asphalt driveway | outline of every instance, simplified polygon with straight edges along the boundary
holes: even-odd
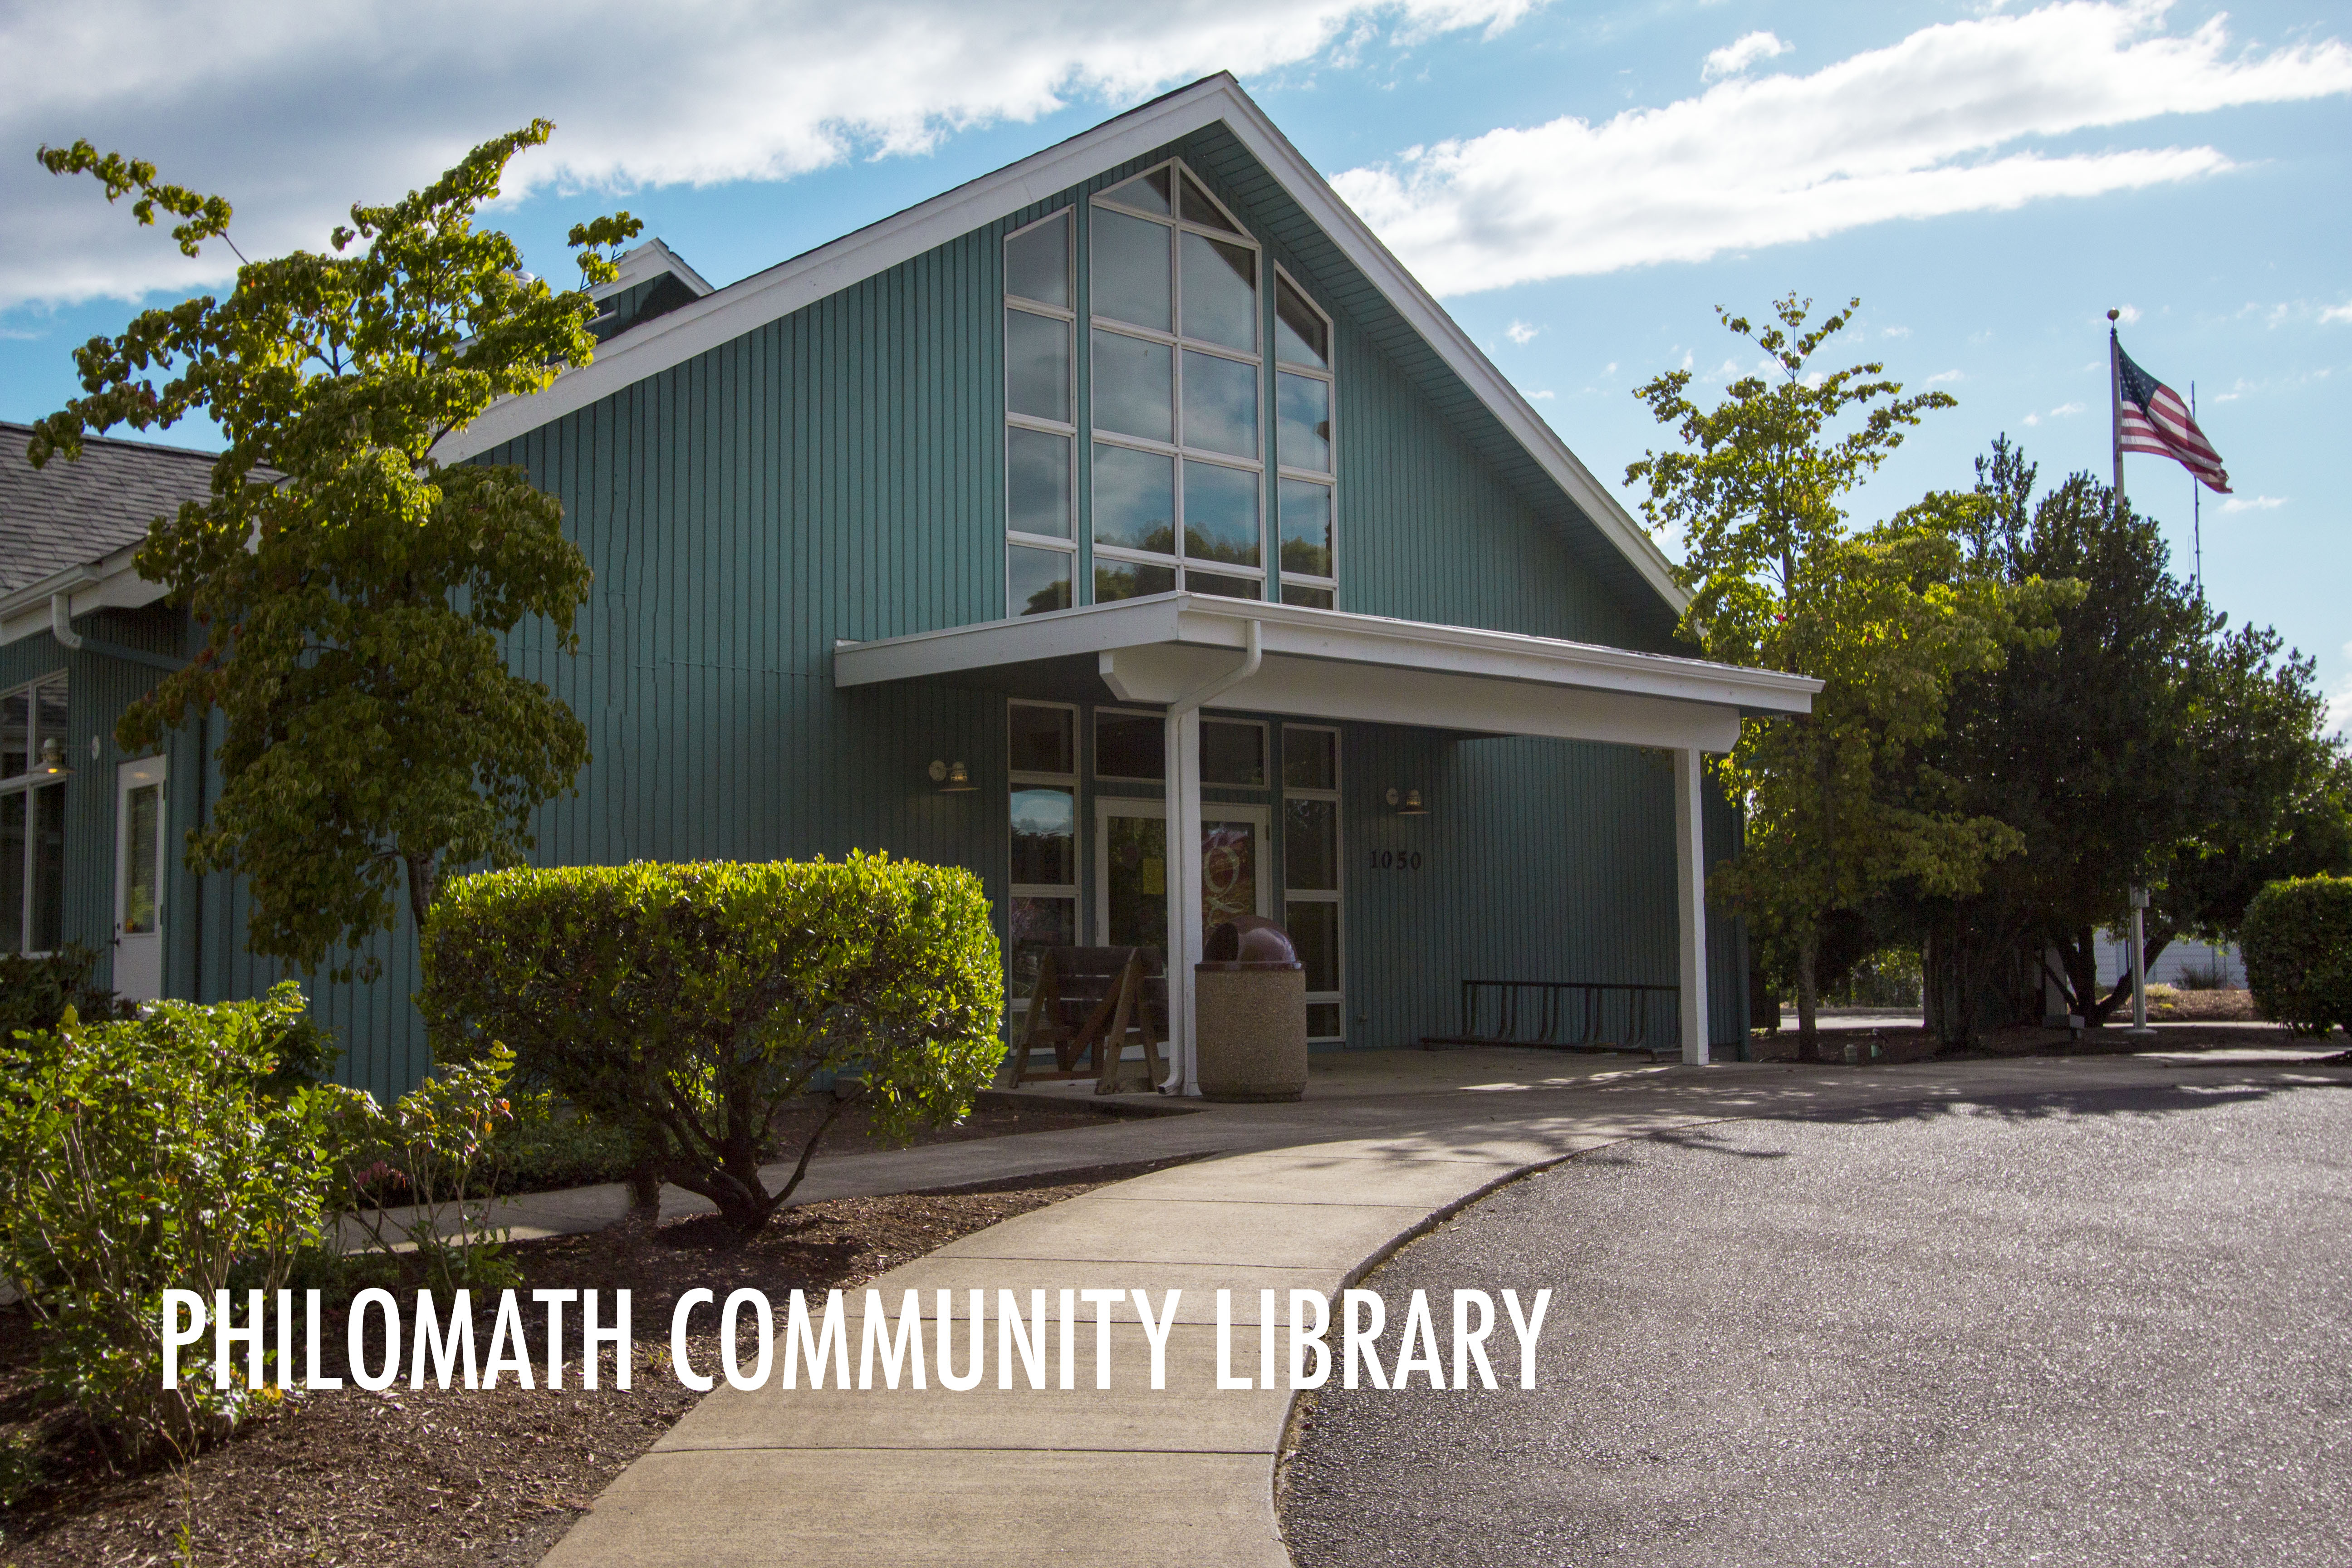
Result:
[[[1509,1568],[1538,1564],[2352,1563],[2352,1085],[2197,1086],[2101,1089],[1722,1125],[1611,1148],[1515,1184],[1397,1255],[1370,1281],[1393,1301],[1412,1289],[1554,1288],[1539,1388],[1490,1393],[1325,1391],[1309,1409],[1280,1495],[1286,1540],[1307,1568],[1400,1563]]]

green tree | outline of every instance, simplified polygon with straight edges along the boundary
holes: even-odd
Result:
[[[2352,851],[2352,764],[2324,733],[2325,706],[2310,661],[2287,652],[2267,628],[2234,630],[2169,569],[2168,551],[2156,521],[2117,506],[2111,488],[2083,473],[2040,491],[2037,468],[2004,436],[1977,465],[1980,510],[1968,544],[1973,566],[2013,584],[2070,578],[2081,595],[2058,607],[2053,641],[2017,650],[2002,668],[1957,695],[1934,771],[1965,809],[1996,816],[2021,834],[2025,851],[1997,868],[1975,894],[1924,912],[1931,973],[1929,1022],[1948,1038],[1963,1038],[1981,1016],[2036,1016],[2044,978],[2062,983],[2073,1010],[2096,1025],[2130,999],[2127,978],[2099,993],[2096,932],[2128,926],[2128,889],[2149,886],[2148,960],[2181,936],[2227,937],[2267,880],[2339,868]]]
[[[1811,361],[1850,321],[1858,300],[1807,327],[1811,302],[1789,295],[1762,327],[1720,311],[1726,328],[1762,353],[1769,370],[1733,382],[1712,411],[1689,399],[1690,372],[1669,372],[1637,390],[1660,423],[1677,427],[1685,450],[1646,454],[1626,475],[1647,489],[1643,509],[1653,530],[1680,531],[1685,551],[1676,579],[1693,595],[1681,628],[1709,658],[1810,675],[1825,682],[1811,714],[1781,721],[1748,721],[1734,752],[1716,764],[1720,784],[1747,809],[1747,844],[1738,859],[1715,868],[1710,891],[1748,918],[1754,934],[1786,958],[1797,979],[1801,1057],[1815,1058],[1822,939],[1832,921],[1894,886],[1960,893],[1973,888],[1986,865],[2016,850],[2019,837],[1995,817],[1944,808],[1916,786],[1919,749],[1940,731],[1948,692],[1958,675],[1991,668],[2055,591],[2039,583],[2018,588],[1966,570],[1961,542],[1984,504],[1973,495],[1935,494],[1876,527],[1855,526],[1843,504],[1927,411],[1953,405],[1948,394],[1905,394],[1876,362],[1821,373]]]
[[[529,813],[569,785],[588,757],[584,728],[559,699],[510,668],[499,638],[537,616],[568,653],[591,578],[583,556],[562,533],[562,507],[515,467],[439,463],[435,446],[500,398],[530,394],[593,355],[588,288],[616,277],[606,252],[640,227],[625,212],[572,228],[583,287],[560,293],[524,271],[515,241],[473,221],[517,153],[547,141],[552,124],[541,121],[480,145],[428,187],[386,206],[354,205],[326,254],[303,251],[240,266],[234,291],[142,313],[119,338],[96,338],[75,353],[85,394],[40,423],[27,454],[37,466],[112,426],[165,427],[201,411],[226,438],[208,497],[153,523],[137,562],[205,627],[206,646],[125,714],[117,733],[131,748],[216,708],[225,715],[222,793],[187,850],[191,868],[241,873],[253,892],[252,950],[314,969],[341,942],[347,976],[369,934],[395,927],[399,885],[420,929],[445,865],[516,860],[530,845]],[[38,154],[52,174],[89,173],[147,225],[159,208],[183,220],[172,232],[188,256],[229,230],[229,204],[157,181],[154,166],[79,143]]]

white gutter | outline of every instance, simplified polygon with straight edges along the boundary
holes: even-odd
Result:
[[[49,629],[54,639],[65,649],[148,666],[174,672],[187,667],[185,660],[100,639],[86,638],[70,628],[70,594],[58,591],[49,597],[50,622]]]
[[[1193,965],[1200,960],[1200,913],[1202,882],[1198,710],[1206,703],[1255,676],[1263,663],[1262,619],[1253,615],[1246,619],[1244,654],[1238,666],[1177,698],[1165,710],[1164,770],[1167,777],[1167,851],[1176,874],[1169,879],[1168,952],[1171,1054],[1169,1077],[1159,1088],[1163,1094],[1197,1095],[1197,1039],[1194,1026]]]

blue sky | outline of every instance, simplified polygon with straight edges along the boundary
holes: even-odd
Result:
[[[1275,0],[1004,6],[903,0],[848,9],[785,4],[748,21],[738,8],[353,4],[330,12],[231,4],[198,21],[170,6],[108,0],[73,11],[0,12],[0,142],[90,140],[158,160],[167,176],[229,195],[250,248],[316,243],[350,198],[381,199],[432,175],[468,142],[543,112],[561,128],[530,168],[538,187],[502,211],[540,269],[561,275],[562,232],[580,216],[622,205],[721,284],[1071,134],[1166,87],[1225,66],[1425,279],[1598,475],[1612,482],[1661,437],[1630,389],[1685,360],[1718,387],[1738,344],[1713,320],[1717,303],[1755,313],[1782,291],[1865,302],[1852,345],[1914,385],[1934,381],[1961,400],[1917,433],[1860,500],[1869,517],[1969,478],[1970,458],[2005,430],[2051,475],[2108,464],[2104,310],[2125,308],[2124,343],[2142,365],[2198,401],[2238,493],[2205,502],[2203,570],[2211,599],[2316,657],[2340,721],[2352,721],[2352,508],[2336,479],[2352,392],[2352,18],[2320,4],[1803,5],[1728,0],[1595,5],[1509,0]],[[0,196],[16,219],[0,244],[0,417],[36,417],[73,394],[70,346],[219,275],[19,154],[0,163]],[[2188,572],[2191,481],[2175,464],[2129,458],[2127,489],[2163,521]],[[415,39],[468,37],[463,60]]]

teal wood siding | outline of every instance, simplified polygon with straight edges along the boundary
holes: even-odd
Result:
[[[101,985],[111,985],[114,908],[116,773],[119,764],[144,753],[125,753],[115,743],[114,728],[122,711],[163,677],[159,668],[92,652],[66,650],[45,630],[0,647],[0,691],[61,671],[68,681],[66,822],[66,878],[63,900],[63,937],[96,949],[100,955],[92,977]],[[192,922],[195,882],[179,863],[178,847],[194,819],[192,782],[200,756],[191,733],[166,739],[168,835],[163,900],[166,931],[164,986],[168,994],[183,994],[190,977],[181,943]],[[181,655],[180,615],[159,606],[139,611],[106,610],[74,617],[72,629],[83,637],[169,656]]]

